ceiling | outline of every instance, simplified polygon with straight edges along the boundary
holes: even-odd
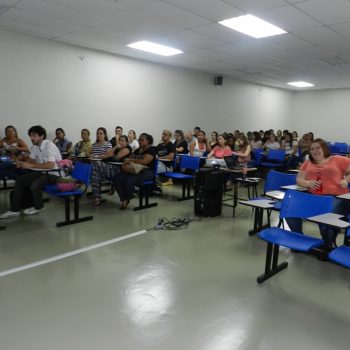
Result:
[[[314,89],[337,88],[350,87],[350,0],[0,0],[0,28],[113,53],[207,72],[217,75],[229,76],[256,83],[288,89],[295,89],[286,85],[288,81],[304,80],[315,84]],[[217,24],[221,20],[241,15],[247,13],[255,15],[286,30],[288,34],[262,39],[255,39],[239,33]],[[141,40],[155,41],[182,50],[185,54],[169,57],[162,57],[128,48],[124,45]]]

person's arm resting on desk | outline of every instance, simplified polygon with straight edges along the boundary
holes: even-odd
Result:
[[[43,163],[37,163],[34,159],[30,158],[25,161],[17,161],[16,164],[18,168],[29,169],[27,168],[45,169],[43,170],[49,169],[53,169],[55,166],[55,162],[50,161]]]

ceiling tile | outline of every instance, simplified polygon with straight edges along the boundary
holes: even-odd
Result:
[[[80,11],[73,10],[69,8],[55,5],[56,4],[51,4],[44,1],[38,0],[26,0],[18,3],[15,7],[21,9],[33,12],[54,18],[60,19],[77,24],[88,25],[95,22],[100,21],[104,18],[93,13],[83,13]]]
[[[77,11],[82,13],[86,13],[90,14],[92,13],[98,16],[105,17],[111,17],[120,10],[120,6],[118,6],[119,2],[114,1],[109,3],[103,0],[44,0],[45,2],[63,7]]]
[[[9,30],[22,33],[26,33],[26,34],[42,38],[52,39],[66,32],[50,28],[40,26],[29,23],[17,21],[9,18],[5,18],[0,16],[0,28]]]
[[[306,30],[298,30],[294,32],[293,33],[293,34],[302,39],[311,42],[316,45],[325,45],[336,42],[344,42],[349,40],[345,38],[345,37],[338,34],[336,32],[325,26],[317,26],[319,27],[309,28]]]
[[[295,6],[300,9],[307,14],[311,16],[315,19],[325,24],[335,24],[350,21],[350,2],[347,0],[333,0],[331,1],[310,0],[300,3],[296,3]]]
[[[205,25],[211,23],[208,19],[201,17],[190,12],[171,5],[162,1],[157,1],[149,4],[138,9],[146,14],[162,19],[168,22],[187,29]]]
[[[225,2],[221,0],[212,0],[208,1],[198,0],[190,0],[192,1],[184,0],[164,0],[168,3],[198,15],[216,22],[229,18],[235,17],[244,14],[244,12]]]
[[[267,10],[282,6],[286,4],[284,0],[224,0],[225,2],[243,10],[249,13],[253,13],[254,12]]]
[[[279,7],[268,11],[258,12],[253,13],[263,19],[283,29],[288,32],[318,26],[321,24],[315,20],[298,9],[290,5]]]
[[[46,28],[56,29],[63,32],[75,31],[81,27],[81,25],[72,23],[73,22],[67,22],[62,20],[51,18],[47,16],[43,16],[35,13],[15,8],[12,8],[3,15],[2,17],[11,19],[25,23],[29,23],[34,25],[43,27],[43,32],[45,32]]]

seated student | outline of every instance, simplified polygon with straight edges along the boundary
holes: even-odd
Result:
[[[72,146],[72,142],[68,140],[65,136],[65,133],[63,129],[61,128],[57,128],[55,132],[56,137],[55,138],[53,141],[53,142],[57,147],[59,150],[61,154],[69,152]]]
[[[231,149],[233,151],[235,150],[236,144],[236,140],[233,134],[231,133],[227,133],[229,134],[226,134],[228,139],[227,144]]]
[[[302,164],[297,177],[297,184],[305,188],[313,194],[322,195],[330,195],[337,196],[349,192],[350,174],[350,159],[348,158],[336,155],[332,156],[328,147],[325,141],[321,139],[316,139],[311,143],[309,159]],[[347,218],[350,213],[350,205],[349,201],[345,201],[335,197],[333,203],[333,213],[339,214]],[[335,229],[321,225],[320,228],[321,234],[325,244],[331,246],[335,241],[338,231]],[[288,218],[286,220],[291,230],[297,232],[302,232],[302,219]]]
[[[268,150],[273,149],[280,149],[280,145],[278,141],[277,143],[276,136],[272,133],[270,133],[268,139],[263,146],[264,149],[268,151]]]
[[[215,131],[214,130],[211,134],[211,138],[209,142],[208,143],[207,147],[208,151],[212,151],[218,144],[218,133]]]
[[[27,152],[29,151],[28,147],[24,141],[18,137],[17,131],[16,128],[10,125],[5,128],[5,137],[1,140],[0,141],[0,148],[2,148],[3,152],[4,153],[12,158],[22,153],[23,152]]]
[[[96,132],[96,141],[97,142],[93,143],[91,151],[89,155],[90,156],[95,159],[105,159],[109,157],[108,152],[112,147],[111,143],[108,141],[107,132],[105,128],[103,127],[99,127]]]
[[[92,190],[94,197],[93,206],[99,206],[103,202],[101,198],[101,183],[105,180],[109,180],[114,182],[120,171],[120,167],[118,165],[110,164],[106,162],[96,162],[96,164],[94,163],[91,174],[91,184]],[[125,135],[121,135],[119,138],[119,145],[117,145],[108,151],[107,150],[106,159],[110,159],[117,162],[122,162],[132,154],[132,150],[128,143],[128,137]]]
[[[287,169],[291,168],[292,167],[296,167],[298,163],[298,142],[294,140],[291,133],[286,133],[282,142],[281,149],[284,149],[286,152],[286,159],[285,164]]]
[[[192,156],[201,157],[208,151],[207,146],[207,144],[205,136],[205,132],[202,130],[198,132],[196,140],[190,144],[189,149],[191,157]]]
[[[136,133],[134,130],[129,130],[128,136],[129,142],[129,146],[131,147],[132,151],[135,151],[138,147],[139,149],[139,145],[137,140]]]
[[[187,143],[185,139],[184,134],[182,130],[175,130],[175,140],[174,144],[175,148],[177,154],[188,154],[188,148]]]
[[[190,149],[190,145],[194,142],[195,142],[195,138],[193,136],[192,132],[187,132],[184,134],[187,145],[187,148]]]
[[[218,138],[218,145],[214,147],[214,149],[208,154],[208,158],[215,158],[222,159],[226,156],[228,156],[232,155],[232,151],[230,147],[227,144],[227,136],[225,135],[220,135]]]
[[[123,165],[120,172],[115,180],[115,186],[121,201],[120,209],[122,210],[126,209],[135,191],[135,185],[144,181],[151,180],[154,178],[154,168],[156,156],[155,148],[151,147],[153,143],[153,137],[146,133],[142,133],[139,138],[139,147]]]
[[[298,145],[301,151],[302,159],[304,160],[305,158],[309,153],[312,142],[310,134],[304,134],[300,140],[299,139]]]
[[[250,144],[251,144],[252,149],[257,149],[262,148],[262,143],[259,132],[255,131],[254,131],[252,135],[252,139]]]
[[[81,132],[81,138],[82,140],[75,144],[71,151],[71,155],[74,157],[84,157],[88,156],[91,152],[92,148],[92,144],[90,140],[90,131],[87,129],[82,129]]]
[[[236,162],[241,164],[245,163],[249,163],[251,159],[251,153],[252,149],[251,146],[248,141],[246,136],[244,134],[240,134],[237,140],[239,144],[238,149],[237,151],[232,152],[232,154],[236,156]]]
[[[112,146],[113,147],[114,147],[119,144],[119,138],[123,133],[123,128],[120,126],[116,126],[115,129],[115,135],[110,141],[110,142]]]
[[[174,160],[176,151],[175,145],[170,141],[172,133],[168,130],[163,130],[162,135],[161,142],[157,145],[156,149],[156,153],[158,156],[158,158],[171,161]],[[172,165],[171,162],[160,162],[158,165],[158,173],[162,173],[167,171]]]
[[[193,137],[195,139],[196,139],[198,135],[198,134],[201,130],[202,129],[198,126],[196,126],[195,128],[194,126]]]
[[[29,129],[28,134],[33,144],[30,148],[30,154],[21,160],[16,161],[17,167],[27,171],[21,175],[17,176],[11,204],[10,210],[1,215],[0,218],[6,218],[20,215],[22,209],[21,205],[27,190],[31,191],[33,202],[33,206],[23,211],[24,214],[31,215],[36,213],[43,209],[42,188],[49,183],[56,183],[58,176],[58,172],[51,172],[29,171],[30,168],[34,168],[46,170],[51,169],[57,169],[57,162],[61,160],[62,158],[56,146],[50,141],[46,139],[46,132],[44,128],[40,126],[34,126]]]

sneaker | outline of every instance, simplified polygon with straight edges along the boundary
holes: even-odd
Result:
[[[33,215],[43,210],[43,207],[42,209],[38,209],[38,210],[33,207],[29,207],[31,208],[28,208],[24,210],[23,209],[23,214],[28,215]]]
[[[172,179],[169,179],[167,182],[161,183],[161,186],[164,186],[173,185],[173,183]]]
[[[18,212],[10,211],[8,211],[6,212],[1,215],[0,214],[0,219],[3,219],[12,217],[19,216],[20,214],[19,210]]]

